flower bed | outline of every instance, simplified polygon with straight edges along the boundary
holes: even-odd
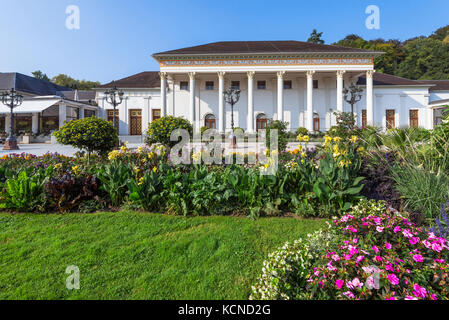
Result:
[[[448,259],[449,253],[448,241],[416,226],[395,210],[388,210],[383,202],[362,201],[348,214],[334,221],[333,225],[326,232],[318,234],[324,244],[310,255],[311,236],[290,250],[288,245],[270,256],[263,269],[263,274],[253,289],[253,298],[334,299],[385,299],[390,300],[445,299],[449,297],[448,285],[449,269]],[[288,275],[292,270],[299,276],[295,278]],[[324,240],[331,235],[332,242]],[[294,258],[298,255],[303,255],[300,259]]]

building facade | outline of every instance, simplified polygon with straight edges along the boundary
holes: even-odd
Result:
[[[35,135],[45,136],[42,141],[50,140],[50,135],[52,131],[56,130],[67,121],[95,115],[98,109],[95,100],[95,92],[72,90],[66,87],[18,73],[0,73],[0,92],[4,92],[13,89],[24,97],[23,103],[14,109],[14,129],[17,134],[31,133]],[[9,133],[11,121],[10,110],[8,107],[0,103],[0,133]]]
[[[118,107],[119,130],[121,135],[143,135],[150,122],[164,115],[182,116],[189,120],[197,131],[204,126],[217,129],[220,133],[231,130],[231,112],[223,97],[223,91],[231,87],[241,89],[240,99],[234,109],[235,127],[240,127],[249,133],[264,128],[269,118],[288,122],[290,131],[303,126],[310,131],[327,131],[335,122],[334,111],[350,112],[350,105],[344,101],[343,89],[354,82],[363,88],[362,99],[355,105],[354,112],[359,126],[372,125],[385,129],[408,126],[418,126],[429,129],[441,120],[438,115],[449,98],[449,81],[417,81],[376,73],[374,69],[374,59],[383,53],[358,49],[293,41],[257,41],[253,42],[220,42],[158,53],[153,55],[160,65],[160,70],[140,73],[97,88],[97,102],[100,108],[100,114],[106,119],[113,120],[112,106],[106,102],[104,91],[114,85],[125,92],[123,104]]]

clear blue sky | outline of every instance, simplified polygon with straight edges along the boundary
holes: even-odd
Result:
[[[361,0],[331,1],[275,0],[222,0],[158,0],[0,0],[0,38],[2,42],[0,53],[0,72],[18,71],[27,75],[38,68],[51,77],[62,72],[75,78],[106,82],[143,71],[158,70],[158,65],[151,56],[152,53],[223,40],[306,40],[314,27],[323,32],[325,43],[332,43],[352,33],[358,34],[366,39],[391,38],[403,40],[420,35],[428,35],[438,28],[449,24],[449,0],[373,0],[369,1]],[[381,20],[380,30],[368,30],[365,26],[365,8],[372,3],[380,8]],[[65,10],[68,5],[77,5],[80,9],[80,30],[68,30],[65,25],[67,16]]]

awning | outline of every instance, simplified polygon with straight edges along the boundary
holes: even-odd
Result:
[[[62,103],[67,106],[82,107],[95,110],[97,107],[92,105],[88,105],[78,101],[74,101],[68,100],[58,97],[51,97],[41,98],[32,98],[24,99],[21,105],[13,109],[13,113],[38,113],[43,111],[56,104]],[[10,113],[10,108],[9,108],[0,102],[0,114]]]
[[[19,106],[14,108],[13,111],[15,113],[34,113],[41,112],[46,109],[60,102],[62,100],[60,99],[34,99],[32,100],[23,100],[22,104]],[[10,108],[1,103],[0,104],[0,113],[10,113]]]

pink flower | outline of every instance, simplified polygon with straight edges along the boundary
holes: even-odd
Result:
[[[376,246],[372,246],[373,251],[376,253],[380,252],[379,251],[379,250]]]
[[[397,285],[399,284],[399,280],[395,274],[389,274],[387,277],[391,284],[393,285]]]
[[[349,254],[345,254],[344,257],[345,260],[350,260],[352,257],[353,256]]]
[[[385,245],[386,249],[390,250],[392,247],[392,245],[390,243],[386,242]]]
[[[354,294],[350,291],[346,291],[348,292],[345,292],[342,294],[349,298],[353,299],[355,298]]]
[[[396,300],[395,297],[391,296],[392,297],[388,297],[384,300]]]
[[[389,261],[385,267],[385,269],[389,271],[394,272],[394,270],[392,265]]]
[[[413,237],[409,239],[409,243],[413,245],[419,242],[421,240],[417,237]]]
[[[432,294],[431,297],[432,300],[437,300],[437,296],[434,294]]]
[[[379,262],[381,262],[383,260],[382,257],[378,256],[377,257],[376,255],[374,259]]]
[[[402,229],[398,226],[397,226],[393,229],[394,233],[400,232],[401,230]]]
[[[417,298],[412,296],[407,296],[406,295],[405,300],[417,300]]]
[[[410,238],[413,236],[408,229],[404,229],[402,232],[405,237]]]
[[[413,294],[418,297],[425,298],[427,293],[427,290],[423,287],[419,286],[418,284],[414,284],[413,289],[414,287],[414,291]]]
[[[413,259],[417,262],[423,262],[423,258],[422,255],[415,254],[414,256],[413,254]]]
[[[332,260],[337,261],[341,260],[340,259],[339,255],[338,254],[334,254],[333,256],[332,254]]]
[[[336,280],[336,287],[339,289],[341,289],[344,283],[344,281],[342,280]]]
[[[378,226],[377,225],[376,230],[381,233],[382,232],[384,231],[384,227]]]
[[[443,259],[435,259],[434,261],[438,263],[443,263],[446,261]]]
[[[349,248],[349,253],[352,255],[359,253],[358,252],[357,248],[355,246],[349,245],[348,250]]]
[[[356,262],[357,264],[363,260],[364,258],[364,256],[358,256],[356,260]]]
[[[426,248],[430,249],[432,245],[431,244],[428,240],[424,240],[423,243]]]
[[[437,251],[435,252],[440,252],[442,251],[442,247],[437,243],[433,243],[432,246],[432,250]]]

